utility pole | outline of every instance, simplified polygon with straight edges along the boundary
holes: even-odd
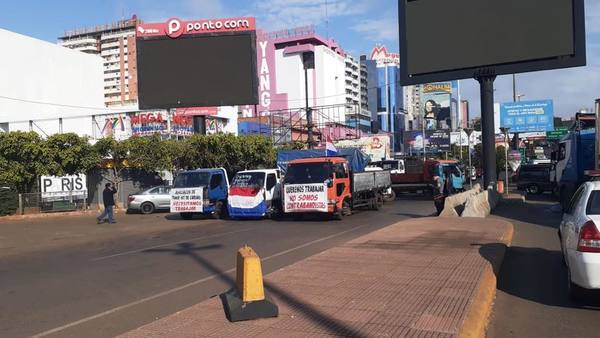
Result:
[[[303,55],[304,74],[305,80],[305,103],[307,126],[307,131],[308,143],[309,149],[313,149],[314,145],[313,124],[312,114],[312,110],[309,105],[309,99],[308,95],[309,91],[308,86],[308,69],[314,69],[315,67],[314,52],[305,52],[301,55]]]

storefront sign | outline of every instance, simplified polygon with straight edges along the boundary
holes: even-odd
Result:
[[[213,19],[206,20],[186,21],[175,18],[170,19],[163,23],[140,23],[137,27],[137,38],[149,37],[166,36],[175,39],[183,35],[231,32],[251,31],[256,29],[255,17],[241,17],[239,18]]]
[[[63,199],[71,196],[75,199],[83,199],[87,197],[87,186],[86,175],[73,175],[69,176],[58,177],[54,176],[42,176],[40,179],[41,199]]]
[[[174,113],[171,118],[171,134],[178,136],[190,136],[194,134],[193,122],[192,117],[178,114],[179,113]]]
[[[166,133],[167,129],[166,112],[160,111],[154,112],[144,112],[136,113],[131,116],[132,131],[134,135],[139,136],[145,136],[157,134],[161,134]]]
[[[284,198],[285,202],[284,206],[285,212],[328,212],[327,197],[327,188],[324,183],[316,184],[295,184],[285,185]]]
[[[171,197],[170,212],[174,213],[187,212],[203,212],[203,188],[201,187],[199,188],[177,188],[171,189]]]
[[[176,108],[175,113],[179,115],[192,116],[204,116],[217,115],[218,113],[218,107],[191,107],[187,108]]]

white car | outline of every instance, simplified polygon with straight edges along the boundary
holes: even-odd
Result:
[[[564,213],[562,221],[560,225],[559,234],[563,256],[568,271],[569,293],[574,300],[581,299],[587,289],[600,289],[600,232],[599,228],[600,224],[600,181],[594,181],[584,183],[576,192]]]

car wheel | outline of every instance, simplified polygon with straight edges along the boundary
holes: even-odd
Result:
[[[180,213],[180,217],[185,220],[191,220],[193,218],[193,214],[191,213]]]
[[[538,185],[532,184],[527,187],[527,192],[531,194],[541,194],[541,190]]]
[[[140,209],[143,214],[151,214],[154,212],[155,208],[155,207],[152,203],[148,202],[146,202],[141,205]]]

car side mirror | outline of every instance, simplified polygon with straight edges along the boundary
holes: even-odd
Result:
[[[326,180],[326,184],[328,188],[334,187],[333,186],[333,179],[329,178],[331,179]]]

